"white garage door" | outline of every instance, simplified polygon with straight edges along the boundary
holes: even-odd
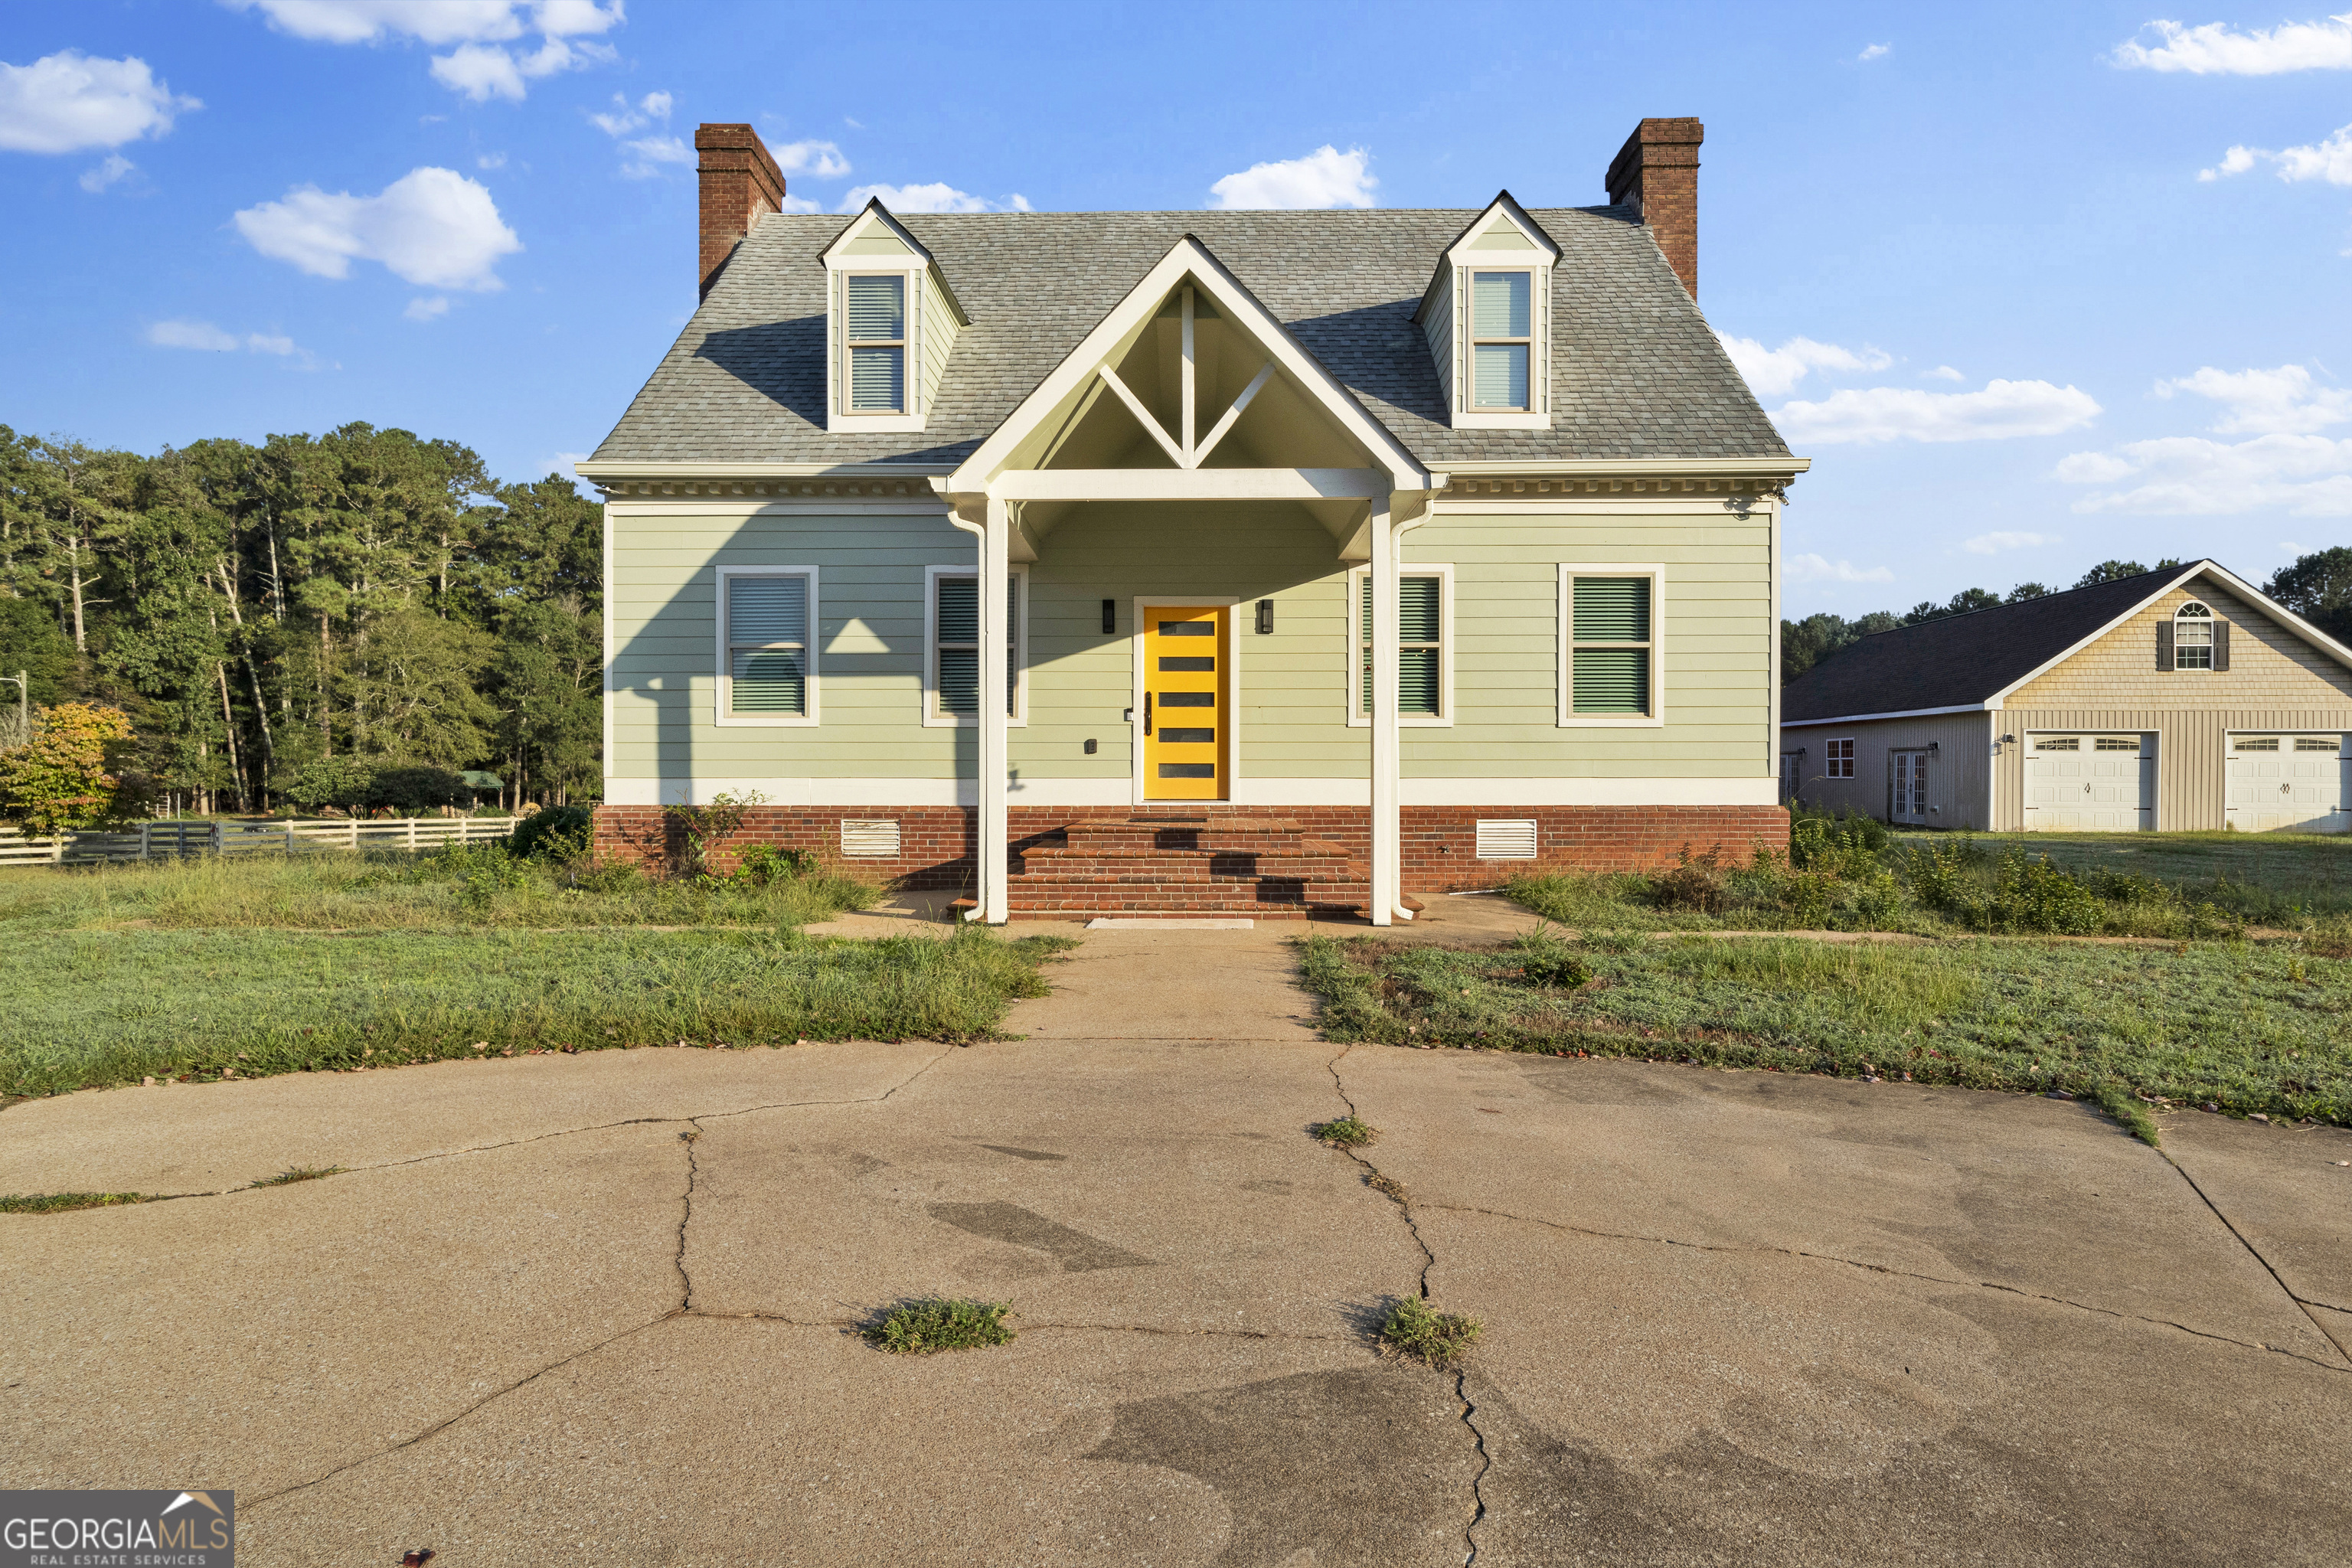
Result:
[[[2153,830],[2155,815],[2155,759],[2153,744],[2141,735],[2084,734],[2030,734],[2025,763],[2025,828],[2029,831],[2089,831],[2119,832]]]
[[[2226,763],[2225,821],[2241,831],[2288,831],[2341,833],[2352,827],[2352,760],[2347,760],[2343,734],[2231,734]]]

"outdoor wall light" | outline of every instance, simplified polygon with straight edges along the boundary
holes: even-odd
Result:
[[[1094,755],[1097,753],[1097,741],[1093,738],[1087,738],[1083,742],[1084,753],[1087,755]]]
[[[1257,601],[1255,611],[1255,630],[1258,635],[1270,635],[1274,629],[1274,600],[1266,598]]]
[[[1116,600],[1111,598],[1105,598],[1100,601],[1101,608],[1101,630],[1105,635],[1114,634],[1117,628]]]
[[[1932,741],[1926,750],[1931,757],[1939,754],[1939,743]]]

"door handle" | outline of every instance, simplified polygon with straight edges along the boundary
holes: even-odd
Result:
[[[1153,734],[1152,694],[1149,691],[1145,693],[1143,725],[1143,732],[1147,737]]]
[[[2084,793],[2092,793],[2093,786],[2087,782],[2084,786]]]

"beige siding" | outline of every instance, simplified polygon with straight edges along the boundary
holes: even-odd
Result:
[[[1454,287],[1454,268],[1449,265],[1443,268],[1435,285],[1435,294],[1424,321],[1424,329],[1447,407],[1453,409],[1456,363]]]
[[[2312,709],[2352,706],[2352,671],[2218,586],[2200,583],[2168,595],[2156,605],[2009,696],[2006,705],[2015,709],[2188,710]],[[2191,598],[2201,600],[2231,626],[2231,668],[2225,671],[2158,671],[2155,665],[2156,627]]]
[[[2227,736],[2232,731],[2327,733],[2352,732],[2352,700],[2336,706],[2307,708],[2182,709],[2011,708],[1998,715],[2001,733],[2015,736],[2015,742],[2002,745],[1996,762],[1996,826],[2002,831],[2022,830],[2023,759],[2032,734],[2044,732],[2154,734],[2157,738],[2157,826],[2159,831],[2217,830],[2223,826]]]
[[[1405,563],[1452,563],[1455,575],[1454,724],[1447,729],[1407,729],[1402,750],[1411,776],[1757,778],[1772,769],[1770,540],[1764,512],[1744,521],[1727,514],[1459,513],[1448,510],[1404,534]],[[1661,727],[1565,727],[1559,726],[1559,568],[1561,563],[1659,563],[1664,565],[1664,654],[1657,678],[1667,721]]]
[[[1928,766],[1929,826],[1984,830],[1992,823],[1987,798],[1992,770],[1990,722],[2003,716],[1977,711],[1840,725],[1788,728],[1782,731],[1780,752],[1805,751],[1800,763],[1800,798],[1810,805],[1832,810],[1852,808],[1885,821],[1889,816],[1892,773],[1890,753],[1896,750],[1935,746]],[[1855,770],[1852,779],[1825,776],[1826,742],[1832,738],[1855,740]]]

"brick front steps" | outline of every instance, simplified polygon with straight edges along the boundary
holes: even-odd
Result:
[[[1300,919],[1360,912],[1369,898],[1369,871],[1341,845],[1307,836],[1299,822],[1287,819],[1159,815],[1078,819],[1020,850],[1008,881],[1010,913],[1014,920],[1151,914],[1246,915],[1261,919]]]

